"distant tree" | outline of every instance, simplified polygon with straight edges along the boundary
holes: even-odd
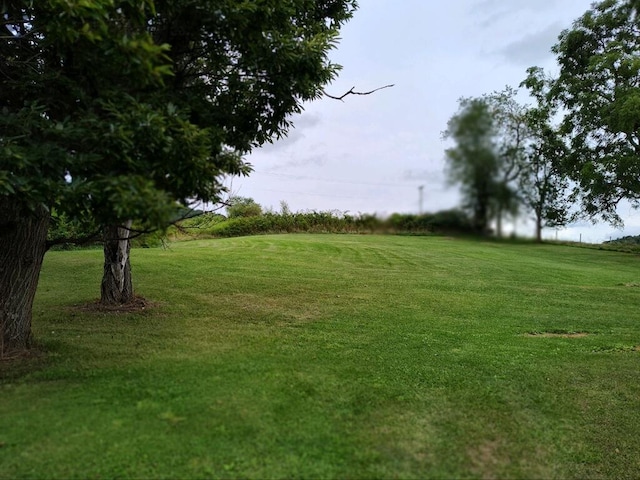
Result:
[[[47,234],[52,208],[70,220],[86,218],[107,227],[101,232],[105,241],[105,277],[110,276],[110,288],[127,293],[128,241],[132,219],[143,229],[162,226],[175,217],[177,203],[188,204],[191,200],[218,201],[223,190],[222,179],[227,174],[246,174],[249,170],[241,154],[288,131],[290,114],[301,111],[303,101],[319,98],[339,67],[328,61],[327,53],[336,45],[339,28],[350,18],[356,6],[355,0],[283,0],[276,2],[239,2],[235,0],[158,0],[58,1],[9,0],[0,2],[0,112],[0,339],[0,356],[26,347],[30,344],[32,303],[47,242]]]
[[[578,185],[582,194],[582,205],[585,212],[592,217],[599,216],[614,223],[621,222],[615,208],[623,198],[636,205],[640,204],[640,94],[640,16],[633,10],[639,3],[635,1],[606,0],[594,4],[571,28],[563,32],[554,48],[560,67],[560,73],[552,91],[553,96],[567,113],[562,128],[570,140],[570,153],[563,165],[564,170]]]
[[[553,80],[545,75],[543,69],[533,67],[528,70],[528,78],[521,84],[527,88],[537,103],[526,111],[525,118],[528,134],[524,152],[525,159],[518,177],[518,185],[521,199],[527,209],[534,213],[536,241],[542,241],[542,227],[557,227],[566,225],[574,218],[570,213],[573,203],[568,195],[569,187],[569,180],[562,170],[562,165],[569,154],[569,150],[559,129],[553,122],[558,109],[548,94],[553,86]]]
[[[525,163],[525,151],[529,136],[529,132],[526,117],[527,108],[516,101],[517,92],[514,88],[507,86],[503,90],[482,96],[489,108],[495,128],[494,134],[498,157],[498,183],[495,200],[496,235],[502,237],[502,223],[504,215],[508,213],[514,216],[517,214],[521,201],[519,194],[517,182]]]
[[[450,121],[445,137],[454,139],[458,146],[447,151],[450,182],[462,184],[466,207],[472,211],[476,228],[487,230],[488,220],[495,217],[497,235],[502,236],[502,220],[505,214],[516,215],[521,207],[534,213],[536,224],[536,238],[540,240],[543,226],[564,226],[570,219],[569,211],[571,206],[567,192],[569,181],[560,168],[567,155],[567,149],[559,130],[551,124],[557,109],[549,96],[551,83],[540,69],[530,69],[529,76],[523,85],[528,87],[537,103],[534,107],[520,104],[516,98],[518,91],[512,87],[474,99],[464,99],[460,101],[461,109]],[[480,219],[486,216],[487,220],[483,223]]]
[[[262,214],[262,208],[254,199],[240,196],[232,196],[227,202],[227,206],[226,208],[228,217],[230,218],[247,217],[258,216]]]
[[[446,150],[447,176],[450,184],[460,184],[463,197],[463,208],[471,213],[474,232],[484,235],[488,233],[490,219],[496,207],[496,200],[500,187],[500,160],[498,148],[495,142],[496,128],[489,104],[484,98],[460,99],[458,112],[449,120],[447,129],[442,136],[455,142],[455,146]]]
[[[280,214],[284,216],[287,216],[292,214],[291,208],[290,208],[288,203],[286,201],[282,200],[280,202]]]
[[[526,146],[529,139],[529,134],[526,116],[527,108],[516,101],[517,90],[508,86],[503,90],[484,95],[480,99],[487,108],[487,126],[491,127],[487,134],[491,136],[492,147],[495,157],[493,162],[494,176],[491,180],[493,184],[490,197],[490,217],[496,221],[496,235],[502,236],[502,226],[504,217],[508,214],[513,216],[517,215],[521,202],[517,181],[526,161],[525,154]],[[462,103],[469,103],[471,99],[464,99]]]

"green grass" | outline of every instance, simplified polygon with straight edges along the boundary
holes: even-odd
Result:
[[[157,304],[138,313],[105,314],[75,308],[97,298],[102,267],[100,251],[50,252],[46,257],[34,313],[34,332],[48,355],[25,365],[3,365],[0,386],[0,478],[637,478],[640,467],[640,256],[555,245],[509,244],[430,237],[331,235],[280,235],[178,243],[168,249],[133,250],[134,281],[138,293]],[[572,338],[562,333],[587,333]]]

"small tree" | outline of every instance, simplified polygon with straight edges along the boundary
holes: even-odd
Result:
[[[262,207],[251,198],[237,196],[233,196],[228,200],[227,213],[229,218],[247,217],[260,216],[262,213]]]
[[[471,213],[474,232],[485,235],[489,230],[489,221],[496,208],[497,198],[500,184],[499,155],[495,140],[496,129],[490,107],[485,99],[461,99],[459,111],[449,120],[447,129],[443,134],[444,138],[452,140],[457,144],[446,151],[448,181],[453,184],[460,184],[464,202],[463,207]]]

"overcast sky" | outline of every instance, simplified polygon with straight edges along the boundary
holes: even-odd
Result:
[[[355,86],[357,91],[365,91],[392,83],[396,86],[368,96],[347,96],[344,103],[326,98],[306,105],[304,113],[294,119],[295,127],[285,139],[257,150],[248,157],[255,170],[248,179],[233,179],[232,190],[235,194],[253,198],[263,206],[278,210],[282,200],[293,210],[335,210],[352,213],[417,213],[420,207],[418,186],[424,185],[423,211],[436,211],[458,205],[457,189],[446,187],[444,179],[444,152],[446,145],[440,138],[448,120],[457,110],[457,100],[463,96],[477,96],[510,86],[517,87],[524,78],[528,67],[538,65],[553,73],[557,70],[551,48],[560,33],[591,6],[591,0],[450,0],[443,2],[428,0],[360,0],[360,8],[341,32],[341,42],[331,55],[332,60],[344,66],[339,77],[326,91],[338,96]],[[640,234],[640,213],[623,206],[620,213],[625,217],[626,229],[622,232],[603,224],[584,223],[558,232],[559,238],[597,242],[629,234]],[[518,234],[534,235],[531,227],[519,225]],[[552,238],[557,232],[551,231],[545,234]]]

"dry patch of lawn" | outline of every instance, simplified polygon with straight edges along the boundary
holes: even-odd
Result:
[[[553,338],[584,338],[590,335],[588,332],[531,332],[524,335],[528,337]]]
[[[79,305],[73,307],[73,309],[81,312],[120,313],[133,313],[146,311],[148,309],[159,305],[155,302],[152,302],[140,296],[136,296],[132,301],[124,304],[112,305],[107,305],[101,304],[99,300]]]

